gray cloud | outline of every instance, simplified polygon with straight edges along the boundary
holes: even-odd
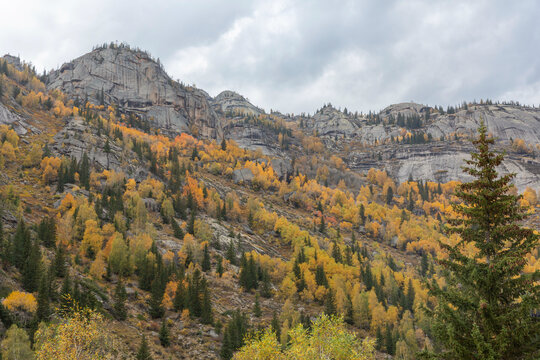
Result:
[[[90,50],[93,45],[114,40],[124,41],[149,51],[161,60],[173,78],[192,83],[214,95],[225,89],[237,90],[257,105],[287,112],[312,112],[326,102],[353,110],[377,110],[391,103],[413,100],[420,103],[450,105],[466,100],[485,98],[519,101],[530,104],[540,104],[540,26],[537,22],[540,6],[536,1],[452,1],[424,0],[402,1],[292,1],[286,0],[262,1],[119,1],[112,3],[105,0],[40,2],[26,1],[26,6],[4,4],[4,31],[0,32],[0,51],[18,54],[34,63],[39,69],[55,67]]]

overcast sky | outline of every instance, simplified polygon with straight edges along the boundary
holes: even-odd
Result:
[[[275,109],[285,112],[313,112],[324,103],[359,111],[378,110],[392,103],[411,101],[432,105],[456,104],[464,100],[486,98],[517,101],[538,106],[540,101],[540,2],[534,0],[439,1],[435,0],[309,1],[268,0],[252,1],[222,0],[117,1],[105,0],[80,1],[74,0],[3,1],[1,6],[0,53],[11,53],[33,63],[39,71],[54,68],[91,50],[94,45],[112,41],[123,41],[146,50],[161,60],[171,77],[204,89],[213,96],[226,89],[235,90],[266,110]]]

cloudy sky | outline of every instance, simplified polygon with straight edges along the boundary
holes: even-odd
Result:
[[[411,101],[432,105],[456,104],[464,100],[486,98],[517,101],[538,106],[540,101],[540,5],[537,0],[495,1],[382,0],[362,1],[217,0],[89,1],[67,0],[1,2],[0,53],[11,53],[33,63],[39,71],[54,68],[91,50],[94,45],[112,41],[125,42],[149,51],[154,57],[158,57],[172,77],[206,90],[213,96],[226,89],[235,90],[266,110],[277,109],[283,112],[313,112],[324,103],[359,111],[378,110],[392,103]]]

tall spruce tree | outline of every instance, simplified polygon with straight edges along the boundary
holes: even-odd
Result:
[[[538,246],[539,236],[532,230],[518,225],[526,216],[526,209],[520,206],[520,197],[510,194],[511,181],[515,174],[499,175],[496,170],[503,160],[503,155],[492,152],[489,147],[495,142],[487,133],[487,127],[482,123],[478,130],[479,136],[473,142],[475,150],[463,171],[475,178],[470,182],[462,184],[456,191],[456,196],[463,202],[453,206],[458,216],[449,220],[448,233],[459,235],[461,239],[455,246],[440,244],[448,254],[448,258],[439,260],[446,271],[446,288],[441,288],[434,280],[429,286],[430,293],[438,299],[438,305],[432,310],[426,310],[433,318],[434,335],[442,346],[442,353],[431,357],[446,359],[538,359],[540,355],[540,321],[532,316],[540,305],[540,271],[525,275],[526,256]],[[472,253],[464,249],[472,247],[476,250]]]
[[[144,334],[143,334],[140,346],[139,347],[136,357],[137,360],[151,360],[153,359],[151,355],[148,343]]]
[[[12,253],[11,260],[12,264],[16,266],[20,270],[22,270],[24,266],[30,252],[31,248],[31,244],[30,233],[23,219],[20,219],[17,226],[16,231],[13,238],[13,243],[11,247]]]
[[[170,344],[170,332],[165,320],[161,322],[163,323],[162,324],[159,333],[159,338],[160,342],[163,347],[168,347]]]
[[[115,287],[114,298],[114,303],[113,308],[114,316],[119,320],[125,320],[127,317],[127,310],[125,304],[127,297],[127,293],[123,283],[120,279]]]
[[[30,243],[31,248],[28,256],[23,267],[22,273],[23,277],[23,288],[29,292],[33,292],[37,291],[40,283],[41,273],[42,268],[41,263],[41,251],[37,240]]]
[[[203,251],[203,261],[202,259],[201,267],[203,272],[208,272],[211,268],[211,263],[209,251],[208,246],[208,244],[205,244]]]

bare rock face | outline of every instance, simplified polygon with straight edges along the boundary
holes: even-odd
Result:
[[[264,111],[250,103],[246,98],[235,92],[227,90],[222,92],[213,99],[214,109],[218,112],[226,113],[229,112],[242,114],[249,115],[256,115],[263,114]]]
[[[220,126],[218,118],[209,102],[210,98],[205,92],[195,88],[184,86],[174,81],[168,76],[159,63],[155,61],[145,52],[133,50],[123,46],[110,46],[97,49],[63,65],[61,68],[50,73],[47,85],[49,89],[59,89],[73,97],[77,97],[82,100],[87,99],[97,104],[117,104],[123,110],[132,111],[141,115],[152,122],[154,126],[170,132],[187,132],[195,126],[203,137],[217,138]]]
[[[360,126],[359,122],[355,121],[352,117],[336,109],[330,105],[326,105],[315,114],[311,119],[307,120],[305,124],[306,128],[315,130],[320,136],[332,136],[349,137],[353,136],[356,131]]]
[[[443,135],[449,135],[454,132],[470,135],[474,135],[482,119],[485,122],[489,132],[493,134],[499,141],[509,141],[512,139],[522,139],[527,143],[532,144],[536,144],[540,142],[540,109],[510,105],[478,105],[476,106],[471,106],[466,110],[460,110],[453,114],[448,114],[437,116],[432,124],[427,126],[427,132],[436,137]]]
[[[249,183],[253,180],[254,176],[254,175],[251,170],[247,168],[242,168],[244,169],[238,169],[233,171],[232,177],[234,182],[237,183]]]

